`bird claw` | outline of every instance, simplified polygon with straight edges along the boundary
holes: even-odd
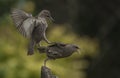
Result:
[[[51,44],[51,42],[49,41],[46,43]]]
[[[48,42],[48,44],[56,44],[56,42]]]
[[[46,66],[46,64],[49,59],[50,58],[48,58],[44,60],[44,66]]]

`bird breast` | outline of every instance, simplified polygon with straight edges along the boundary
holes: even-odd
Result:
[[[40,20],[36,20],[35,28],[34,29],[32,35],[32,37],[36,43],[38,43],[44,38],[44,34],[47,26],[47,23],[45,21],[38,19]]]
[[[39,18],[37,19],[36,20],[36,24],[40,24],[44,24],[44,26],[48,27],[48,25],[45,18]],[[37,26],[38,25],[36,25],[36,26]]]

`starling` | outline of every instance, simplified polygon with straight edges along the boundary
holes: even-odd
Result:
[[[46,19],[54,20],[53,19],[51,16],[50,12],[47,10],[43,10],[35,17],[32,16],[32,14],[30,14],[18,9],[12,9],[11,14],[11,18],[12,16],[13,21],[15,24],[15,25],[20,33],[25,37],[30,39],[30,42],[28,48],[28,53],[26,54],[30,55],[34,54],[34,47],[35,45],[39,45],[39,43],[43,40],[49,44],[50,42],[51,44],[51,42],[47,40],[45,32],[46,32],[46,29],[48,26]]]
[[[44,63],[45,67],[46,65],[47,60],[51,59],[55,59],[68,57],[72,55],[73,53],[78,51],[79,47],[77,45],[71,44],[57,43],[55,43],[46,47],[40,47],[38,48],[39,52],[43,52],[46,53],[47,57],[47,59],[45,59]]]

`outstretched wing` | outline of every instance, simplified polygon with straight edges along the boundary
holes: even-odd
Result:
[[[33,30],[34,26],[35,18],[32,17],[32,15],[25,12],[21,10],[17,9],[12,9],[11,14],[11,16],[17,28],[22,35],[28,38],[32,37],[31,36],[31,34]]]
[[[31,15],[21,10],[17,9],[12,9],[11,14],[12,18],[14,22],[17,27],[22,24],[22,22],[26,19],[33,16],[31,16]]]

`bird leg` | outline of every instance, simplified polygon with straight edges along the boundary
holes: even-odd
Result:
[[[46,64],[49,59],[50,58],[46,58],[44,61],[44,66],[46,66]]]
[[[51,42],[49,41],[46,42],[49,44],[51,44]]]
[[[44,39],[46,43],[47,42],[49,44],[50,44],[52,43],[48,40],[47,39],[47,38]]]
[[[46,37],[45,32],[44,35],[44,41],[49,44],[51,44],[51,43]]]

